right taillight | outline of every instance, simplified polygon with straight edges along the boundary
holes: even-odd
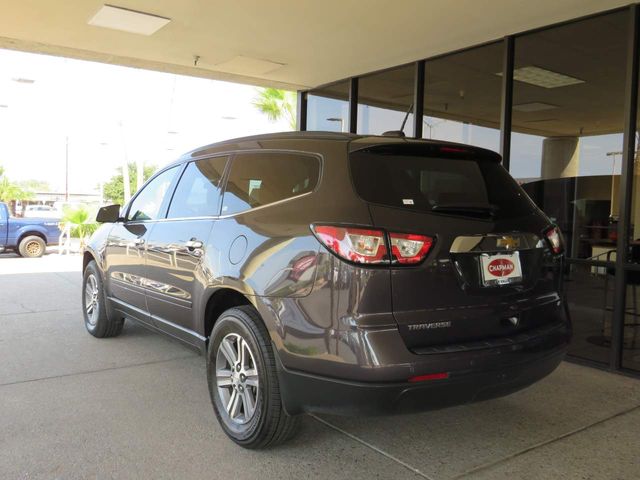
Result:
[[[391,249],[393,260],[401,264],[416,264],[422,262],[430,250],[433,244],[433,238],[427,236],[415,234],[393,233],[389,234],[391,245]]]
[[[564,250],[562,236],[560,230],[557,226],[554,226],[545,231],[545,236],[548,242],[553,253],[557,254],[561,254]]]
[[[356,263],[367,264],[374,264],[389,263],[389,259],[385,239],[384,231],[375,229],[366,229],[346,227],[322,225],[316,225],[312,227],[318,239],[335,254],[342,258]]]
[[[434,242],[433,238],[425,235],[401,233],[388,233],[388,239],[384,230],[353,227],[348,227],[328,225],[313,225],[312,229],[319,241],[340,258],[356,263],[373,265],[386,264],[414,265],[423,261],[429,252]]]

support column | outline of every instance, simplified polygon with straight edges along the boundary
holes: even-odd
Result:
[[[501,109],[500,124],[500,153],[503,159],[502,163],[505,169],[509,170],[510,166],[510,156],[512,117],[513,83],[514,55],[514,36],[508,36],[504,38],[503,49],[502,82]]]
[[[358,106],[358,79],[359,78],[355,77],[350,79],[349,100],[349,133],[357,133]]]
[[[417,61],[415,65],[414,88],[414,100],[413,104],[414,122],[413,136],[416,138],[422,138],[423,134],[423,117],[424,99],[425,77],[425,60]]]

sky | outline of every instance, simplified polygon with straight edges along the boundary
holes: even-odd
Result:
[[[291,130],[286,120],[271,122],[251,104],[256,92],[256,87],[85,61],[0,49],[0,162],[11,181],[39,180],[48,182],[55,191],[64,192],[66,144],[68,138],[69,176],[70,193],[86,193],[98,190],[98,184],[115,175],[126,159],[130,162],[142,161],[150,165],[162,166],[194,148],[221,140],[255,134]],[[19,79],[34,80],[26,84]]]

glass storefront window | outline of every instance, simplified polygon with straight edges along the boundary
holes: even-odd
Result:
[[[361,134],[380,135],[388,131],[399,131],[406,117],[406,122],[403,130],[406,136],[413,136],[413,114],[409,113],[412,109],[414,97],[414,86],[415,64],[411,64],[365,76],[359,78],[358,113],[357,133]]]
[[[503,41],[427,61],[425,67],[425,93],[423,127],[423,138],[446,140],[469,144],[499,151],[501,90],[502,80],[498,74],[502,69],[503,49]]]
[[[349,96],[349,83],[347,80],[337,83],[316,89],[310,91],[307,98],[307,129],[311,131],[349,132],[349,104],[348,100]]]
[[[510,171],[534,200],[564,232],[569,264],[566,283],[570,308],[575,328],[575,335],[571,350],[572,355],[605,363],[609,360],[615,277],[618,273],[614,268],[620,188],[619,181],[623,136],[624,96],[626,73],[627,12],[621,11],[516,37],[515,44]],[[570,262],[579,258],[583,263]]]

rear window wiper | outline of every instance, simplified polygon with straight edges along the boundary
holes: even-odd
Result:
[[[488,204],[474,204],[452,203],[447,204],[436,204],[430,209],[435,212],[458,214],[464,214],[481,215],[494,216],[499,209],[498,205]]]

